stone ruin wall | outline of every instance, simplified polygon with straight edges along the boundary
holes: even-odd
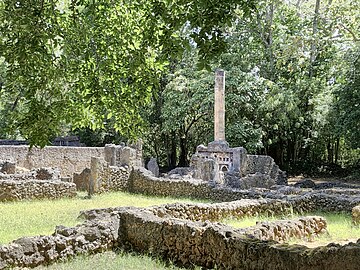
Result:
[[[135,145],[131,148],[124,145],[107,145],[103,147],[92,148],[88,147],[46,147],[43,149],[34,148],[30,150],[27,146],[0,146],[0,201],[8,201],[39,198],[47,198],[51,199],[63,197],[72,197],[76,195],[76,189],[81,190],[88,190],[90,184],[93,191],[98,193],[110,191],[126,190],[126,187],[130,172],[131,166],[142,165],[141,152],[141,145]],[[115,166],[109,166],[112,162]],[[91,166],[95,167],[90,170]]]
[[[175,219],[164,219],[137,211],[127,211],[122,215],[119,232],[120,244],[131,250],[146,252],[170,259],[179,264],[185,266],[198,265],[206,268],[235,269],[318,269],[330,270],[334,269],[357,269],[360,262],[360,243],[354,243],[343,246],[333,245],[311,249],[302,246],[280,245],[273,241],[262,241],[243,235],[233,228],[219,224],[197,223]]]
[[[104,157],[104,147],[72,147],[48,146],[42,149],[33,147],[30,151],[29,146],[0,146],[0,160],[8,160],[16,163],[17,166],[25,168],[29,170],[42,167],[55,167],[60,169],[62,177],[72,177],[74,173],[81,173],[86,168],[90,168],[90,161],[92,156],[100,157]]]
[[[44,265],[79,254],[91,254],[117,248],[151,254],[172,261],[181,266],[190,266],[197,265],[205,268],[232,269],[314,269],[318,270],[357,269],[360,262],[360,241],[343,245],[330,244],[326,246],[311,249],[304,246],[283,244],[270,239],[277,237],[283,240],[291,236],[302,237],[310,237],[322,232],[327,225],[321,217],[307,217],[289,221],[282,221],[270,222],[243,229],[237,229],[218,223],[194,221],[184,219],[174,218],[169,209],[176,213],[183,212],[197,216],[200,209],[223,208],[242,210],[246,215],[248,210],[263,212],[269,206],[268,211],[274,211],[275,205],[262,200],[258,202],[250,200],[246,202],[234,202],[210,205],[206,204],[171,204],[149,208],[122,207],[84,211],[81,216],[86,218],[84,223],[71,228],[61,226],[57,227],[54,234],[50,236],[26,237],[14,241],[8,245],[0,246],[0,269],[17,266],[22,267],[34,267],[40,265]]]
[[[99,191],[103,192],[115,188],[108,183],[117,183],[116,187],[120,190],[159,196],[191,197],[221,201],[231,201],[247,198],[267,198],[259,200],[248,200],[215,204],[173,204],[146,209],[138,208],[122,208],[88,211],[83,214],[87,219],[84,223],[73,228],[58,227],[52,236],[45,236],[21,238],[6,246],[0,246],[0,269],[11,266],[30,267],[53,262],[59,259],[75,255],[99,252],[117,247],[149,253],[169,259],[181,265],[187,266],[195,264],[205,267],[217,267],[225,269],[357,269],[360,262],[360,241],[343,246],[332,244],[325,247],[310,249],[303,246],[280,245],[276,242],[263,240],[283,240],[302,232],[307,236],[306,231],[316,231],[324,226],[324,220],[314,217],[282,223],[268,223],[244,229],[236,229],[220,224],[213,224],[205,220],[217,221],[229,216],[236,217],[265,213],[276,214],[292,211],[299,212],[319,210],[326,211],[343,211],[350,212],[360,203],[360,199],[357,192],[340,196],[336,190],[327,192],[290,190],[286,196],[284,192],[271,191],[263,189],[243,190],[210,187],[206,181],[190,179],[165,179],[153,177],[149,172],[142,168],[135,168],[131,173],[125,166],[111,166],[95,158],[101,182]],[[48,193],[57,194],[56,191],[46,190],[50,184],[46,181],[27,181],[26,185],[33,185],[23,195]],[[21,179],[11,183],[14,185],[20,184]],[[15,185],[6,190],[16,190]],[[280,228],[282,232],[277,236]],[[298,193],[295,197],[292,192]],[[8,184],[5,180],[2,184]]]
[[[128,191],[128,182],[131,169],[128,165],[120,166],[110,166],[108,162],[100,158],[92,157],[91,160],[90,182],[92,193],[100,193],[112,191]]]
[[[35,199],[57,199],[67,197],[75,197],[77,193],[76,192],[76,185],[72,183],[57,181],[30,180],[29,180],[0,180],[0,202],[7,201],[13,201]]]
[[[64,197],[72,197],[76,196],[76,184],[64,181],[60,176],[60,172],[58,169],[50,168],[38,168],[22,173],[16,173],[15,167],[16,169],[15,163],[3,162],[0,161],[0,167],[4,168],[9,168],[8,164],[11,164],[11,170],[0,170],[0,202],[5,201],[11,201],[35,199],[42,199],[46,198],[51,199],[56,199]]]

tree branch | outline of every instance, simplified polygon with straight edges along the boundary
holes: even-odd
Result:
[[[344,25],[345,24],[339,23],[339,26],[343,28],[345,30],[353,37],[353,41],[358,41],[360,40],[352,30]]]

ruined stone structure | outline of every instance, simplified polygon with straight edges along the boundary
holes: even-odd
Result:
[[[7,159],[0,162],[0,201],[7,201],[40,198],[51,198],[72,197],[76,195],[76,190],[84,190],[97,193],[109,191],[124,190],[125,184],[128,180],[132,166],[142,166],[142,160],[141,145],[135,144],[132,148],[124,145],[107,145],[103,148],[69,147],[47,147],[43,149],[34,148],[30,149],[26,146],[0,146],[0,155]],[[53,167],[42,167],[50,165]]]
[[[11,163],[13,168],[12,170],[8,170],[4,173],[0,173],[0,202],[5,201],[14,201],[28,199],[56,199],[66,197],[72,197],[76,196],[76,185],[72,183],[67,182],[68,178],[60,178],[60,171],[56,168],[39,168],[29,171],[22,172],[20,173],[16,171],[16,167],[14,163]]]
[[[273,222],[262,222],[249,228],[236,229],[217,222],[225,218],[240,218],[265,214],[277,215],[295,212],[324,211],[353,213],[354,223],[358,216],[360,201],[360,190],[345,186],[314,184],[311,188],[304,189],[293,186],[273,186],[269,189],[253,187],[249,189],[233,188],[226,185],[209,185],[209,181],[192,177],[172,178],[156,177],[142,166],[137,150],[123,146],[108,145],[104,149],[104,157],[91,157],[90,181],[95,192],[118,190],[157,196],[189,197],[220,202],[208,204],[171,204],[146,208],[125,207],[91,210],[81,213],[86,219],[84,223],[70,229],[59,225],[51,236],[26,237],[16,240],[9,244],[0,247],[0,269],[6,269],[10,267],[34,267],[40,265],[47,265],[58,260],[81,254],[91,254],[107,250],[120,249],[142,252],[168,259],[181,266],[192,266],[197,265],[206,269],[216,267],[220,269],[331,269],[358,269],[360,262],[360,241],[343,245],[332,244],[317,248],[280,244],[292,237],[303,238],[311,238],[326,231],[326,221],[321,217],[306,217],[293,220],[281,220]],[[75,184],[59,181],[61,177],[57,171],[43,168],[28,172],[28,175],[37,176],[36,180],[22,178],[0,181],[0,190],[7,190],[6,194],[17,200],[20,193],[25,198],[42,198],[42,194],[52,194],[54,198],[67,192],[61,189],[66,186],[75,195]],[[253,180],[259,175],[259,182],[264,181],[264,174],[269,178],[274,171],[274,167],[267,157],[246,155],[245,166],[240,159],[239,163],[228,153],[230,159],[223,162],[232,162],[229,166],[229,171],[235,171],[234,164],[239,164],[239,173],[244,173],[243,182],[249,177]],[[214,158],[209,158],[209,151],[201,164],[211,161],[214,166]],[[191,168],[182,168],[176,171],[180,173],[191,173]],[[4,180],[12,174],[2,174]],[[83,175],[90,175],[88,170]],[[29,197],[32,193],[38,195]]]
[[[215,89],[214,94],[215,98],[214,113],[214,141],[209,143],[207,147],[203,145],[198,146],[196,152],[193,156],[191,162],[191,168],[194,170],[193,177],[205,180],[214,185],[225,185],[239,188],[260,187],[269,187],[275,184],[286,184],[287,182],[284,174],[275,163],[271,157],[265,156],[247,155],[246,149],[242,147],[230,148],[225,137],[225,72],[222,70],[217,70],[215,74]]]
[[[124,207],[89,210],[81,213],[81,217],[86,219],[84,223],[70,228],[58,226],[53,234],[49,236],[26,237],[14,241],[8,245],[0,246],[0,269],[6,269],[12,267],[35,267],[41,265],[45,265],[77,255],[98,253],[106,250],[119,249],[141,252],[169,260],[180,266],[190,267],[199,266],[205,269],[211,269],[215,267],[219,269],[265,269],[334,270],[343,269],[356,270],[360,264],[360,241],[343,245],[330,244],[326,246],[311,248],[299,245],[280,244],[291,237],[302,238],[312,238],[326,231],[326,221],[321,217],[305,217],[293,220],[258,223],[254,226],[242,229],[235,229],[226,225],[202,220],[211,220],[217,217],[235,216],[239,214],[246,215],[256,215],[262,213],[279,213],[284,210],[281,202],[272,202],[264,200],[245,200],[218,204],[170,204],[146,208]]]
[[[34,147],[30,149],[28,145],[21,146],[5,145],[0,147],[0,160],[6,160],[16,164],[16,166],[30,170],[42,167],[50,167],[59,169],[62,177],[72,177],[74,173],[81,173],[86,168],[90,168],[91,156],[104,157],[104,147],[64,147],[48,146],[42,149]]]

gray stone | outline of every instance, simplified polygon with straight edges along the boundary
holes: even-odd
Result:
[[[45,167],[40,168],[36,169],[35,174],[35,178],[39,180],[60,180],[60,170],[57,168]]]
[[[73,180],[73,181],[76,185],[77,190],[83,191],[87,191],[89,188],[90,183],[91,171],[89,168],[85,168],[80,174],[74,173]]]
[[[155,177],[158,177],[159,175],[159,166],[158,166],[156,158],[151,158],[148,163],[147,165],[147,169],[152,172]]]
[[[359,225],[360,223],[360,205],[355,206],[352,210],[352,221],[354,225]]]
[[[304,188],[315,188],[316,186],[315,182],[310,179],[305,179],[303,180],[299,181],[293,185],[295,186],[293,187]]]
[[[193,172],[190,167],[177,167],[172,170],[168,172],[169,177],[170,176],[175,174],[181,176],[192,176]]]
[[[1,162],[0,160],[0,171],[1,173],[10,174],[15,174],[16,170],[16,164],[13,162],[5,161]]]

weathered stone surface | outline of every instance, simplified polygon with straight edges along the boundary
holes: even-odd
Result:
[[[81,254],[91,254],[101,252],[113,248],[117,245],[119,224],[119,217],[109,215],[107,220],[85,221],[85,223],[72,228],[67,228],[63,226],[58,226],[53,235],[49,236],[26,237],[18,239],[7,245],[0,246],[0,269],[6,269],[10,267],[31,268],[41,265],[45,266],[58,260],[67,258]]]
[[[247,200],[218,204],[171,204],[153,207],[146,209],[142,208],[126,207],[99,209],[83,211],[81,215],[86,219],[84,223],[72,228],[58,226],[54,234],[49,236],[22,238],[8,245],[0,246],[0,269],[12,267],[34,267],[40,265],[46,265],[55,261],[79,254],[97,253],[109,249],[121,247],[127,249],[147,253],[169,259],[177,264],[188,267],[196,265],[208,270],[216,267],[220,269],[295,269],[330,270],[345,269],[356,270],[360,262],[360,241],[342,246],[334,244],[322,247],[311,249],[304,246],[283,244],[279,245],[275,240],[283,241],[291,237],[312,238],[326,229],[326,221],[321,217],[305,217],[290,221],[261,222],[255,226],[243,229],[237,229],[218,223],[191,221],[183,218],[197,215],[201,212],[210,217],[212,213],[226,213],[231,216],[237,211],[243,216],[250,215],[256,215],[269,206],[269,211],[282,211],[284,202],[273,200]],[[218,217],[224,217],[226,214],[219,214]]]
[[[34,147],[30,150],[28,146],[0,146],[0,159],[6,159],[10,157],[18,166],[30,169],[34,169],[42,167],[55,167],[59,168],[63,177],[68,176],[72,177],[74,172],[80,172],[85,168],[90,166],[90,158],[93,156],[103,157],[104,149],[103,147],[70,147],[48,146],[42,149]]]
[[[206,269],[211,269],[215,267],[219,269],[299,269],[328,269],[332,270],[345,269],[357,269],[360,262],[360,243],[354,243],[343,246],[335,245],[311,249],[304,246],[280,245],[273,241],[261,241],[250,235],[245,235],[240,231],[224,225],[198,222],[191,222],[174,218],[164,218],[156,217],[147,212],[134,209],[129,209],[121,213],[121,224],[119,230],[119,244],[125,248],[138,251],[151,253],[169,259],[182,266],[198,265]],[[322,228],[323,221],[319,221],[319,228]],[[301,222],[306,226],[307,220],[305,219]]]
[[[292,220],[281,220],[270,222],[267,221],[259,222],[255,225],[247,228],[239,229],[238,232],[248,235],[252,236],[260,240],[272,240],[280,242],[284,242],[289,240],[293,238],[302,239],[307,239],[312,241],[315,237],[327,232],[326,229],[327,225],[326,221],[323,217],[317,216],[306,216],[308,217],[303,217]]]
[[[360,190],[354,190],[342,189],[343,193],[339,190],[334,189],[322,190],[303,190],[299,188],[283,186],[279,186],[273,190],[267,189],[255,188],[243,190],[224,187],[214,187],[208,184],[208,182],[200,179],[188,178],[173,179],[165,178],[156,178],[150,172],[145,169],[140,167],[135,167],[131,173],[125,189],[130,192],[156,196],[188,197],[200,199],[205,199],[213,201],[222,202],[233,201],[243,199],[256,199],[260,198],[279,199],[283,200],[291,204],[294,209],[299,213],[319,210],[324,211],[345,211],[350,213],[353,207],[360,203]]]
[[[189,167],[177,167],[167,173],[167,176],[170,178],[174,179],[189,178],[193,178],[193,170]]]
[[[16,163],[8,161],[0,161],[0,173],[11,174],[15,174],[16,170]]]
[[[39,180],[60,180],[60,170],[57,168],[46,167],[42,167],[35,170],[35,178]]]
[[[228,202],[207,204],[203,203],[194,204],[188,203],[165,204],[165,205],[151,207],[149,210],[160,217],[172,217],[196,221],[218,221],[227,218],[235,218],[240,219],[247,216],[268,215],[281,215],[290,214],[292,210],[291,208],[291,204],[284,201],[269,199],[245,199]]]
[[[75,184],[66,182],[58,181],[31,180],[30,180],[0,180],[0,201],[14,201],[28,199],[42,199],[40,198],[56,199],[66,197],[72,197],[76,196],[76,188]]]
[[[155,177],[158,177],[159,175],[159,166],[158,166],[156,158],[151,158],[148,163],[147,165],[147,169],[152,172]]]
[[[301,188],[315,188],[316,186],[315,182],[310,179],[306,179],[299,181],[293,185],[296,187]]]
[[[360,205],[355,206],[352,210],[352,220],[354,225],[359,225],[360,223]]]
[[[191,168],[194,170],[193,175],[194,178],[201,179],[210,183],[214,183],[215,180],[216,182],[216,178],[218,167],[216,160],[210,157],[206,158],[198,156],[193,156],[191,162]]]
[[[73,177],[73,181],[76,185],[77,190],[83,191],[87,191],[89,188],[90,183],[91,171],[89,168],[85,168],[80,174],[74,173]]]
[[[123,191],[127,190],[128,182],[131,168],[127,165],[119,167],[115,166],[111,166],[104,160],[96,157],[92,157],[91,162],[90,187],[91,192],[98,193],[109,191]]]

